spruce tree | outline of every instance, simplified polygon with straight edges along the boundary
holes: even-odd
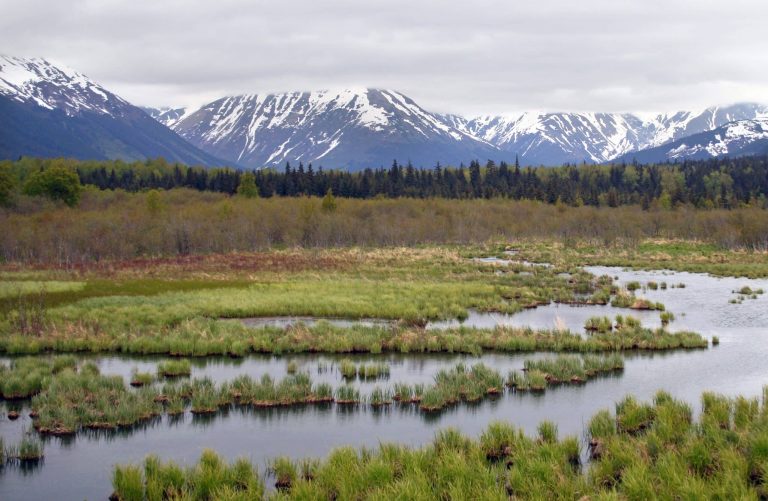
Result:
[[[241,179],[237,189],[237,194],[246,198],[258,198],[259,194],[258,188],[255,181],[255,175],[251,172],[245,172],[241,177]]]

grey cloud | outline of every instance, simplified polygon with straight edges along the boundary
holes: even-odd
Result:
[[[470,114],[508,112],[526,109],[624,111],[669,110],[745,100],[768,102],[768,38],[763,35],[764,20],[768,17],[768,4],[761,0],[642,0],[546,0],[528,1],[368,0],[199,1],[51,0],[0,0],[0,51],[11,54],[43,56],[70,65],[137,104],[162,105],[198,104],[228,94],[300,90],[357,85],[398,89],[429,109]]]

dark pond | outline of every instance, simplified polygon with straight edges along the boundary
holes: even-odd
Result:
[[[469,435],[477,435],[493,420],[507,420],[533,433],[540,420],[548,419],[557,422],[561,434],[575,434],[581,438],[588,418],[598,410],[609,407],[629,392],[645,400],[662,388],[692,403],[698,411],[700,392],[708,390],[729,394],[759,395],[764,384],[768,384],[768,294],[733,305],[728,301],[738,296],[731,291],[746,286],[768,290],[768,281],[712,277],[698,274],[653,272],[626,272],[618,268],[594,268],[589,271],[618,277],[619,281],[685,283],[685,288],[637,291],[649,299],[662,302],[678,317],[672,326],[720,337],[721,345],[705,350],[656,354],[628,354],[623,374],[591,380],[586,385],[551,388],[541,395],[509,393],[473,406],[459,405],[437,415],[426,415],[409,406],[375,410],[363,405],[352,411],[333,406],[283,409],[233,410],[203,420],[188,413],[176,420],[164,417],[147,426],[124,433],[82,433],[71,439],[50,438],[45,440],[45,461],[35,469],[8,465],[0,475],[0,499],[105,499],[111,492],[110,477],[113,463],[138,462],[150,453],[186,464],[195,462],[204,448],[213,448],[228,458],[247,457],[263,469],[266,459],[280,455],[321,457],[339,445],[372,446],[388,440],[415,445],[430,441],[437,429],[453,425]],[[545,356],[541,354],[464,356],[457,355],[411,356],[389,354],[377,356],[354,356],[355,361],[387,361],[392,369],[388,379],[371,382],[355,382],[365,392],[377,384],[388,385],[398,381],[429,382],[437,371],[463,361],[470,363],[481,361],[505,374],[507,370],[521,367],[525,358]],[[335,365],[341,357],[319,356],[251,357],[240,360],[212,359],[194,361],[193,378],[206,375],[223,382],[243,373],[258,377],[266,372],[282,378],[289,360],[311,373],[314,380],[341,383]],[[526,311],[511,318],[535,327],[553,327],[556,316],[581,326],[587,309],[553,306]],[[133,367],[152,371],[159,358],[94,357],[104,373],[122,374],[127,379]],[[31,422],[24,411],[20,420],[10,421],[4,416],[10,405],[28,409],[28,404],[1,403],[0,434],[7,443],[17,442]]]

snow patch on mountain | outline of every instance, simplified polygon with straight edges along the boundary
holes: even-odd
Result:
[[[0,93],[20,103],[30,102],[49,110],[58,109],[71,116],[87,111],[114,116],[120,112],[120,107],[129,104],[97,84],[81,73],[62,65],[55,65],[42,58],[22,58],[6,56],[0,56]]]

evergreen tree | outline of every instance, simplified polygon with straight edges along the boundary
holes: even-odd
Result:
[[[329,188],[326,193],[322,200],[321,207],[323,211],[328,212],[334,212],[337,207],[336,201],[331,189]]]
[[[237,188],[237,194],[246,198],[257,198],[259,195],[259,191],[256,182],[254,174],[251,172],[245,172],[241,177],[240,182]]]

